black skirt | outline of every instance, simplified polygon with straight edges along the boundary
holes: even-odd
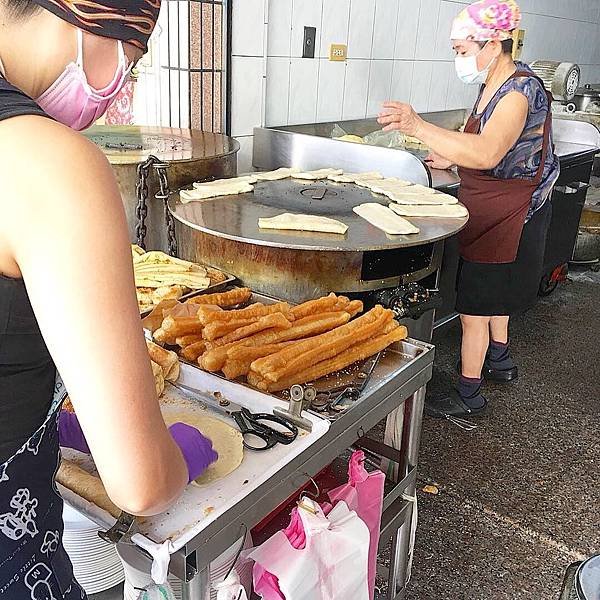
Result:
[[[457,292],[456,309],[459,314],[475,316],[508,316],[520,313],[532,307],[536,301],[540,282],[543,272],[545,246],[552,213],[551,199],[538,209],[524,226],[515,262],[503,264],[476,263],[460,259],[457,277]]]

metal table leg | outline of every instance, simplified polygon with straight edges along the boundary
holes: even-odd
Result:
[[[208,567],[197,574],[188,582],[183,582],[182,591],[182,600],[205,600],[209,598],[210,588],[210,572]]]
[[[406,520],[393,539],[389,579],[388,600],[395,600],[404,589],[410,578],[410,571],[412,564],[412,554],[411,541],[415,506],[411,502]],[[418,457],[421,433],[426,387],[418,389],[411,398],[407,400],[402,438],[403,442],[402,452],[405,456],[405,464],[409,467],[418,465]],[[413,497],[416,492],[416,485],[412,484],[406,491],[407,496]]]

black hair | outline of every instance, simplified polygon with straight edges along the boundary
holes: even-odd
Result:
[[[25,19],[37,13],[40,8],[38,4],[32,0],[5,0],[5,7],[9,15],[10,16],[17,20]]]
[[[505,54],[510,54],[512,55],[514,45],[514,41],[511,37],[510,39],[504,40],[501,42],[502,52]],[[486,45],[487,42],[478,41],[477,43],[481,49],[482,48]]]

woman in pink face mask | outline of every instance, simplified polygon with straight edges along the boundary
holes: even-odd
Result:
[[[73,578],[72,568],[61,543],[63,505],[53,488],[59,445],[91,453],[110,498],[119,508],[137,515],[158,514],[176,500],[186,485],[217,459],[211,444],[199,431],[181,423],[167,429],[161,416],[136,302],[129,241],[123,206],[111,167],[97,147],[77,132],[98,119],[127,80],[133,64],[142,56],[158,16],[159,0],[81,0],[0,0],[0,281],[0,590],[4,598],[80,599],[86,597]],[[60,410],[60,394],[54,393],[57,370],[61,375],[78,417]]]

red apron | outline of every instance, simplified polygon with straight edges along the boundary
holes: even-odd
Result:
[[[460,254],[466,260],[473,262],[498,264],[515,262],[523,229],[533,195],[541,182],[549,146],[552,117],[551,108],[552,96],[548,94],[549,108],[544,127],[542,153],[540,165],[536,174],[532,179],[502,179],[491,176],[488,171],[463,168],[457,169],[461,179],[459,199],[469,210],[470,216],[468,224],[459,235]],[[465,133],[479,134],[481,117],[476,116],[473,111],[465,127]],[[509,79],[517,77],[534,77],[530,72],[517,71]]]

